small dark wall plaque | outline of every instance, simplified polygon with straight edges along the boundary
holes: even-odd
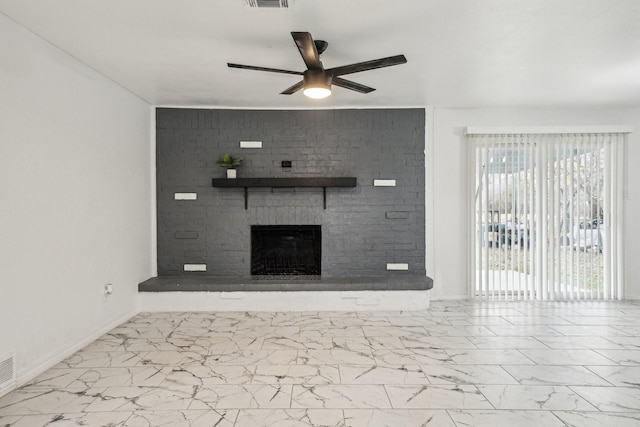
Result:
[[[175,240],[176,239],[198,239],[198,232],[194,231],[178,231],[174,233]]]
[[[284,168],[291,168],[292,166],[292,162],[288,160],[285,160],[281,161],[281,167]]]

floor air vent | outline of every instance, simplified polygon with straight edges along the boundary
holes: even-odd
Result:
[[[0,396],[14,387],[16,382],[15,359],[14,354],[9,354],[0,357]]]
[[[294,0],[245,0],[248,6],[254,8],[288,8],[289,4]]]

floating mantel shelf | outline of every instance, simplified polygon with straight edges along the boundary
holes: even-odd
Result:
[[[245,202],[245,209],[248,209],[248,188],[253,187],[258,187],[281,188],[286,187],[290,188],[299,187],[314,187],[323,189],[323,206],[326,210],[326,187],[355,187],[357,184],[357,178],[353,177],[285,177],[281,178],[242,178],[230,179],[224,178],[216,179],[212,179],[212,187],[240,188],[244,188]]]

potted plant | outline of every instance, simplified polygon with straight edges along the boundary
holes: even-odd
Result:
[[[230,153],[225,153],[217,162],[218,165],[227,169],[227,178],[236,178],[236,168],[241,165],[243,159],[240,157],[235,157],[229,154]]]

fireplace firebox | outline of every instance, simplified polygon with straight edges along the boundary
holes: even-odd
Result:
[[[251,225],[251,276],[259,278],[275,278],[283,276],[287,278],[321,276],[321,225],[275,225],[269,226]]]

